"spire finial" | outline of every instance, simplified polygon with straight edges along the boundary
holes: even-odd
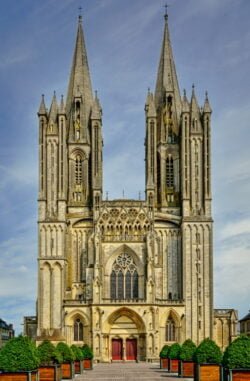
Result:
[[[98,99],[98,92],[99,91],[95,90],[95,98]]]
[[[81,6],[77,9],[79,10],[79,13],[78,20],[80,24],[82,21],[82,7]]]
[[[167,2],[164,7],[165,9],[165,13],[164,17],[167,22],[168,19],[168,8],[169,6]]]
[[[186,89],[184,89],[183,92],[184,97],[186,97]]]

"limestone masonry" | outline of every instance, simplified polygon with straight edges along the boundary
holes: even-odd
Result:
[[[39,110],[39,258],[38,317],[37,342],[48,338],[55,342],[62,340],[79,345],[88,344],[93,348],[95,359],[100,361],[121,360],[153,360],[158,358],[161,347],[165,344],[190,338],[196,343],[207,337],[213,337],[215,321],[213,307],[213,223],[211,213],[211,110],[207,94],[202,108],[198,105],[194,89],[189,102],[185,93],[181,98],[170,40],[167,15],[165,15],[165,25],[155,92],[147,95],[145,107],[146,125],[145,155],[146,159],[146,171],[145,200],[120,200],[104,201],[102,192],[103,162],[102,111],[99,99],[93,95],[81,20],[79,16],[76,42],[66,101],[58,104],[55,94],[48,113],[43,98]],[[231,316],[223,315],[230,329],[226,331],[226,339],[230,340],[234,327]]]

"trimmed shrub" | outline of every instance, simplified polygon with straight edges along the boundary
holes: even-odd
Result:
[[[75,356],[73,352],[69,346],[65,343],[63,342],[59,342],[57,345],[56,349],[58,350],[62,357],[62,362],[65,363],[69,363],[74,361],[75,360]]]
[[[161,350],[160,353],[160,358],[166,358],[168,357],[168,353],[169,347],[168,345],[164,345]]]
[[[62,356],[55,346],[48,340],[44,340],[38,347],[37,349],[39,358],[40,358],[40,365],[50,365],[56,363],[62,363]]]
[[[180,352],[181,348],[180,344],[176,343],[175,343],[171,345],[169,349],[167,357],[170,359],[179,359]]]
[[[181,347],[180,351],[180,355],[179,356],[180,360],[187,361],[193,361],[194,355],[196,349],[196,345],[194,343],[191,339],[187,339],[183,344]]]
[[[81,348],[75,345],[71,345],[71,349],[73,352],[75,356],[75,360],[79,361],[82,360],[83,360],[83,353],[81,349],[79,349]]]
[[[223,359],[223,365],[228,368],[234,369],[235,368],[250,368],[250,338],[246,336],[240,336],[227,347],[224,354]]]
[[[194,354],[194,361],[198,363],[205,363],[220,364],[222,360],[222,353],[220,349],[214,341],[208,338],[205,338],[200,344],[197,348]]]
[[[93,352],[91,348],[87,345],[85,345],[82,347],[83,359],[89,359],[89,360],[93,359]]]
[[[34,342],[30,338],[22,336],[19,336],[8,341],[2,349],[0,353],[0,369],[4,371],[11,372],[25,371],[29,371],[37,369],[40,363],[38,354],[37,349]]]

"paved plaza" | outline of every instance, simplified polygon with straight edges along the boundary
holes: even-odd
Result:
[[[96,380],[115,381],[157,381],[162,380],[171,381],[184,380],[184,378],[179,378],[177,374],[169,374],[166,370],[160,369],[159,364],[145,363],[115,363],[111,364],[98,364],[94,365],[94,369],[91,371],[85,371],[83,375],[76,376],[74,381],[85,381],[87,380],[92,381]],[[185,378],[186,381],[194,379]]]

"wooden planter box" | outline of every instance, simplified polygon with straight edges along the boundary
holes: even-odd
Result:
[[[61,381],[61,365],[59,365],[53,364],[55,365],[41,366],[39,368],[39,381]]]
[[[188,361],[180,360],[179,363],[179,369],[178,373],[179,377],[194,377],[194,362],[192,361]]]
[[[81,362],[80,360],[75,360],[74,363],[74,368],[75,374],[80,374],[82,373],[82,369]]]
[[[168,371],[171,373],[178,373],[179,368],[179,364],[180,360],[176,359],[168,359]]]
[[[30,371],[24,372],[26,371],[21,371],[19,372],[6,372],[0,373],[0,380],[3,381],[37,381],[38,379],[38,371]]]
[[[214,364],[199,364],[195,363],[194,370],[194,381],[222,381],[222,368],[220,365]]]
[[[82,359],[83,365],[83,369],[86,370],[91,370],[93,369],[92,364],[92,360],[88,359],[84,359],[83,361]]]
[[[230,369],[224,368],[224,381],[249,381],[250,379],[250,369]]]
[[[163,369],[168,369],[168,359],[166,358],[160,358],[160,368]]]
[[[64,379],[73,379],[74,377],[74,368],[73,363],[62,363],[61,366],[61,378]]]

